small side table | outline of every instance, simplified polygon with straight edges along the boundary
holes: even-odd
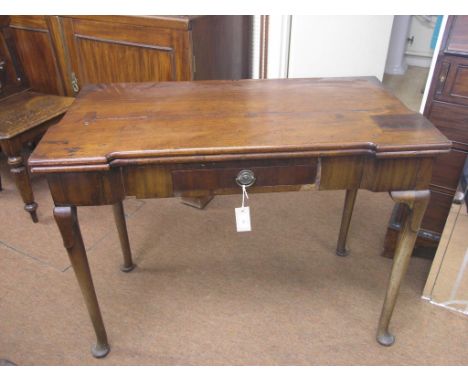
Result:
[[[22,149],[27,143],[38,141],[47,129],[51,125],[59,121],[72,103],[74,98],[37,93],[27,90],[12,94],[0,99],[0,146],[2,151],[7,155],[9,164],[17,187],[25,204],[25,210],[30,213],[34,223],[38,221],[36,212],[37,204],[34,200],[30,179],[21,154]],[[0,191],[1,189],[1,179],[0,181]]]

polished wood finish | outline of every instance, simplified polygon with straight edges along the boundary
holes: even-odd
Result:
[[[467,155],[465,151],[453,149],[449,153],[438,156],[434,164],[434,168],[431,183],[433,187],[438,184],[441,191],[452,193],[456,191]]]
[[[447,150],[449,142],[427,119],[407,109],[395,98],[378,85],[365,79],[318,79],[223,81],[211,81],[94,85],[84,88],[58,128],[45,136],[30,161],[34,172],[56,172],[61,166],[66,172],[99,170],[128,165],[211,162],[234,160],[251,160],[311,157],[311,152],[326,158],[352,154],[373,155],[382,161],[362,163],[370,177],[375,177],[372,173],[380,170],[374,166],[391,166],[394,162],[385,159],[398,159],[418,172],[423,160],[418,158]],[[366,179],[372,189],[379,186]],[[392,182],[392,179],[381,179],[376,182]],[[409,159],[417,156],[416,162]],[[408,181],[414,178],[408,175]]]
[[[0,148],[7,156],[12,175],[25,205],[25,210],[30,213],[33,223],[38,221],[36,211],[38,203],[35,203],[28,172],[22,157],[22,149],[27,145],[34,145],[50,125],[57,122],[73,102],[72,98],[43,94],[31,91],[27,86],[29,79],[25,76],[32,73],[24,71],[14,39],[15,33],[9,17],[0,15],[0,52],[6,59],[0,58],[5,75],[3,76],[0,88]],[[33,19],[39,24],[34,26],[35,30],[43,26],[40,19]],[[23,19],[16,17],[16,22],[22,25]],[[33,72],[32,77],[33,82],[37,80]],[[24,32],[28,29],[20,29]],[[38,41],[37,46],[41,47]],[[47,51],[42,53],[47,55]]]
[[[19,190],[23,201],[25,205],[25,210],[30,213],[32,221],[37,224],[38,220],[36,211],[38,206],[36,202],[35,202],[28,173],[20,153],[16,153],[17,156],[9,155],[8,160],[9,167],[15,181],[17,189]]]
[[[466,112],[467,108],[459,105],[443,103],[435,101],[433,101],[432,106],[428,114],[428,118],[442,131],[446,134],[448,138],[452,140],[454,144],[454,148],[457,148],[461,150],[468,151],[468,135],[466,131],[466,120],[467,116]]]
[[[30,142],[37,142],[50,125],[57,122],[73,102],[73,98],[41,94],[25,90],[25,91],[10,95],[0,100],[0,146],[2,150],[7,156],[10,169],[25,206],[25,210],[30,213],[33,223],[38,221],[36,212],[37,208],[37,203],[35,202],[28,172],[22,157],[22,150],[24,146]]]
[[[209,163],[201,165],[185,166],[181,169],[174,168],[172,172],[172,187],[174,195],[179,196],[191,196],[197,193],[202,193],[208,191],[215,193],[229,193],[236,192],[239,186],[235,180],[236,176],[245,166],[245,162],[241,161],[217,163]],[[267,191],[273,187],[280,186],[311,184],[315,183],[317,170],[317,160],[314,158],[306,160],[302,159],[268,161],[264,160],[251,161],[249,169],[255,173],[255,190],[259,191],[263,189]]]
[[[441,47],[432,79],[424,114],[443,133],[453,142],[453,149],[450,153],[440,156],[434,164],[434,171],[430,187],[432,194],[416,243],[416,254],[433,258],[450,209],[468,152],[468,126],[466,122],[468,117],[468,16],[450,16],[444,33]],[[392,257],[396,246],[397,233],[403,226],[402,222],[405,216],[402,206],[396,206],[390,222],[385,241],[384,256]]]
[[[9,26],[7,30],[18,53],[18,60],[26,71],[17,77],[28,81],[32,90],[52,94],[75,96],[86,84],[96,83],[183,80],[234,79],[249,78],[251,69],[252,16],[9,16],[8,20]],[[13,81],[18,74],[9,69],[8,76]],[[5,50],[5,41],[0,41],[0,57]],[[11,61],[11,57],[7,56],[7,61]]]
[[[16,59],[26,71],[14,72],[11,65],[7,65],[10,82],[20,81],[23,85],[27,83],[34,90],[46,93],[75,96],[85,84],[119,82],[133,82],[179,80],[240,79],[250,77],[252,43],[252,16],[204,16],[10,16],[0,16],[0,25],[10,26],[4,30],[11,38],[11,42],[19,53]],[[197,200],[191,199],[182,201],[202,209],[209,202],[208,198]],[[6,56],[9,63],[13,61],[6,50],[6,41],[0,40],[0,56]]]
[[[352,215],[357,194],[358,189],[350,189],[346,190],[345,203],[344,205],[342,218],[339,236],[337,245],[336,254],[339,256],[345,256],[349,255],[349,251],[346,247],[346,241],[348,233]]]
[[[424,117],[407,109],[373,78],[343,78],[338,79],[304,79],[178,82],[94,85],[86,87],[79,95],[74,105],[59,124],[49,129],[29,160],[32,172],[45,174],[48,180],[60,227],[68,252],[74,247],[81,264],[74,266],[94,323],[99,344],[104,347],[103,327],[95,297],[89,295],[93,289],[88,269],[82,270],[86,255],[82,246],[75,211],[76,206],[113,205],[125,259],[130,265],[131,257],[121,204],[126,195],[141,198],[159,198],[179,196],[206,197],[211,195],[241,193],[235,179],[242,169],[252,170],[256,180],[249,188],[249,193],[319,190],[348,190],[338,244],[338,254],[343,254],[357,189],[365,189],[377,192],[391,192],[396,202],[409,204],[411,211],[400,240],[397,257],[378,330],[378,341],[387,345],[394,340],[387,332],[397,293],[428,198],[434,158],[450,151],[451,143]],[[80,237],[75,242],[69,237]]]
[[[64,95],[65,91],[62,80],[62,75],[59,70],[55,48],[51,34],[46,20],[47,16],[11,16],[10,19],[9,29],[20,61],[29,86],[32,90],[43,93]]]
[[[127,230],[123,205],[124,204],[120,201],[113,205],[113,210],[115,222],[116,224],[123,253],[124,262],[120,269],[124,272],[129,272],[134,269],[134,264],[132,258],[129,240]]]
[[[378,324],[377,337],[378,342],[386,347],[393,344],[396,337],[389,332],[389,324],[394,309],[402,278],[407,269],[424,213],[425,213],[430,195],[430,190],[424,190],[422,191],[395,191],[391,192],[391,196],[394,201],[399,204],[405,204],[409,209],[409,215],[405,220],[404,225],[398,238],[393,265],[380,319]]]
[[[445,54],[453,54],[468,55],[468,16],[451,16],[451,19],[448,25],[449,25],[447,36],[445,38],[446,42],[443,49]]]
[[[2,99],[0,99],[0,140],[10,139],[25,132],[39,125],[65,113],[73,102],[73,98],[50,95],[28,91],[24,91]]]
[[[427,210],[426,214],[423,220],[423,226],[428,230],[432,232],[438,232],[442,231],[446,221],[447,217],[447,211],[449,211],[453,201],[453,196],[442,192],[431,190],[431,208]]]
[[[78,79],[80,87],[91,83],[159,81],[178,80],[191,80],[191,62],[187,54],[189,47],[189,35],[182,30],[145,26],[135,24],[119,23],[116,29],[116,22],[109,22],[104,17],[101,21],[85,19],[78,17],[63,17],[63,29],[69,51],[71,69]],[[137,24],[139,19],[134,18]]]
[[[94,287],[83,241],[79,225],[76,207],[62,206],[54,207],[54,216],[63,240],[64,245],[68,253],[70,261],[86,304],[97,338],[97,342],[92,348],[92,353],[97,359],[106,356],[110,350],[106,332],[97,299]]]
[[[191,21],[194,64],[193,71],[193,76],[195,80],[227,79],[245,79],[250,78],[252,49],[252,17],[246,16],[236,16],[207,16],[199,17]]]

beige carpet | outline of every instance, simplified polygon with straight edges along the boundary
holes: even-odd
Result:
[[[410,109],[414,111],[419,112],[423,96],[424,89],[426,85],[429,69],[430,68],[426,68],[413,66],[409,66],[405,74],[403,75],[396,75],[384,74],[383,83],[387,88],[391,89],[395,96],[396,96]]]
[[[106,359],[95,360],[89,352],[94,336],[84,304],[52,216],[52,205],[46,182],[41,178],[34,178],[34,188],[39,206],[39,223],[34,225],[23,210],[20,198],[14,187],[3,158],[1,167],[4,189],[0,196],[0,357],[21,365],[301,365],[343,365],[468,364],[468,319],[420,300],[420,296],[431,264],[427,259],[413,258],[402,289],[391,326],[398,339],[393,347],[385,348],[376,343],[374,336],[392,261],[380,256],[386,225],[392,205],[387,195],[361,191],[358,197],[349,238],[352,255],[344,259],[334,255],[344,192],[318,192],[251,195],[253,232],[238,234],[234,228],[234,208],[240,204],[240,196],[217,197],[203,212],[183,205],[176,199],[154,200],[129,200],[125,201],[130,239],[137,268],[127,275],[119,271],[121,256],[110,207],[79,208],[79,218],[112,350]]]

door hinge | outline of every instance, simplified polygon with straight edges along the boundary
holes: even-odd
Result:
[[[71,75],[71,81],[72,89],[75,94],[79,92],[80,89],[78,83],[78,78],[76,76],[75,72],[72,72]]]

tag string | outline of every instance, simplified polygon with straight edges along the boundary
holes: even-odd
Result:
[[[244,208],[244,204],[245,198],[249,199],[246,189],[246,186],[244,185],[242,185],[242,208]]]

